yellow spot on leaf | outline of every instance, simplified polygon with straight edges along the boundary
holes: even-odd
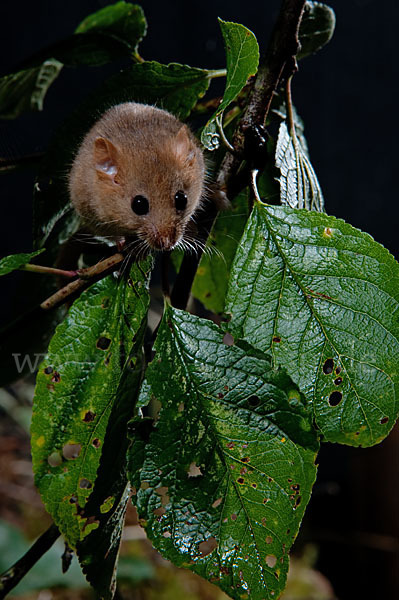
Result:
[[[41,436],[37,439],[36,444],[39,447],[43,447],[45,443],[45,439],[43,435]]]

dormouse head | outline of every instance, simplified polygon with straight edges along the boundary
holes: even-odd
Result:
[[[127,134],[126,140],[97,136],[93,141],[93,158],[96,182],[96,196],[101,199],[98,220],[109,223],[108,230],[124,236],[135,234],[152,248],[159,250],[170,250],[182,239],[187,224],[199,205],[203,191],[204,169],[204,162],[202,154],[193,136],[187,127],[177,122],[179,128],[175,132],[154,130],[143,136],[143,131],[133,131],[131,135]]]

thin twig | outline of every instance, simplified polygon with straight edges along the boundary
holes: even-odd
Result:
[[[69,278],[75,277],[79,274],[78,271],[69,271],[61,269],[39,265],[27,263],[27,264],[20,266],[19,270],[36,273],[54,275]]]
[[[87,286],[96,280],[105,276],[110,271],[114,270],[124,259],[124,255],[120,253],[117,253],[91,267],[78,271],[79,278],[66,285],[44,301],[40,305],[42,309],[47,310],[51,309],[65,301],[78,291]]]
[[[51,547],[60,535],[59,531],[55,524],[52,524],[36,541],[30,549],[12,566],[0,576],[0,599],[2,599],[13,589],[26,574],[36,563]]]

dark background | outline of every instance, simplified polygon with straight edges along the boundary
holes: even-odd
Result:
[[[398,3],[393,0],[331,0],[337,19],[336,32],[331,42],[316,55],[303,60],[293,83],[294,102],[304,120],[312,161],[325,196],[327,211],[368,232],[398,256],[398,207],[396,190],[397,166],[394,146],[397,142],[396,96]],[[309,540],[319,544],[318,568],[331,579],[339,599],[398,598],[398,543],[392,536],[398,533],[398,431],[378,447],[366,450],[324,445],[320,455],[320,474],[297,547]],[[148,33],[139,50],[144,58],[165,62],[181,62],[200,67],[221,68],[225,66],[222,40],[216,17],[242,23],[255,32],[262,50],[266,43],[279,8],[279,1],[254,2],[206,0],[191,3],[186,0],[175,2],[141,2],[149,24]],[[38,49],[69,35],[85,16],[109,3],[101,0],[37,1],[8,3],[1,8],[0,43],[0,73],[9,72],[22,60]],[[0,122],[0,154],[12,156],[43,149],[56,127],[75,105],[110,69],[64,69],[45,99],[45,113],[24,116],[16,122]],[[16,173],[1,176],[0,256],[31,249],[31,196],[33,173]]]

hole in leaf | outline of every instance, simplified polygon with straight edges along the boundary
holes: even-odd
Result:
[[[331,374],[334,368],[334,361],[332,358],[328,358],[323,365],[323,370],[324,374]]]
[[[98,438],[94,438],[92,444],[95,448],[99,448],[101,444],[101,442]]]
[[[188,472],[187,470],[188,477],[195,477],[202,476],[203,474],[201,471],[200,467],[197,466],[195,462],[192,462],[189,467]]]
[[[247,401],[250,406],[252,407],[256,407],[259,405],[260,401],[259,397],[255,395],[253,395],[249,397]]]
[[[82,445],[78,444],[69,443],[64,445],[63,450],[62,452],[65,459],[70,460],[78,458],[79,455],[81,451],[81,446]]]
[[[336,375],[340,374],[341,370],[341,367],[339,366],[337,366],[335,371]]]
[[[70,504],[74,504],[77,503],[78,499],[76,496],[71,496],[70,500],[69,501]]]
[[[252,488],[256,489],[257,488],[257,484],[256,483],[252,483]]]
[[[274,568],[277,562],[277,559],[275,555],[267,555],[265,559],[266,564],[271,568]]]
[[[244,480],[245,482],[244,478],[241,477],[237,479],[237,482],[240,484],[244,484]]]
[[[221,497],[217,499],[213,502],[212,506],[213,508],[217,508],[222,502],[222,497]]]
[[[48,456],[48,464],[52,467],[56,467],[61,465],[62,463],[62,457],[60,453],[55,451]]]
[[[107,350],[111,343],[111,340],[108,338],[104,337],[101,337],[97,340],[96,347],[101,350]]]
[[[343,380],[341,377],[337,377],[334,381],[334,384],[338,386],[338,385],[342,384]]]
[[[228,346],[233,346],[234,344],[234,339],[232,335],[228,333],[226,333],[223,338],[223,343]]]
[[[164,507],[160,507],[156,509],[153,512],[154,515],[157,516],[161,517],[162,516],[166,513],[166,509]]]
[[[245,463],[246,463],[250,462],[250,458],[249,457],[245,457],[240,460]]]
[[[218,545],[217,539],[213,537],[209,537],[206,541],[200,542],[199,546],[199,550],[202,556],[203,557],[209,555]]]
[[[334,407],[338,405],[341,401],[343,396],[342,393],[343,392],[335,391],[331,393],[329,397],[329,402],[330,406]]]
[[[60,374],[56,371],[55,371],[51,379],[52,382],[54,383],[58,383],[61,379],[61,378]]]
[[[273,342],[275,343],[279,343],[281,342],[281,338],[277,336],[274,336],[272,339]]]
[[[89,410],[89,411],[86,412],[82,420],[85,422],[92,422],[95,418],[96,414]]]
[[[384,424],[388,422],[389,418],[387,416],[383,417],[380,421],[380,424]]]
[[[92,486],[92,482],[91,482],[87,479],[86,478],[82,478],[79,483],[79,487],[82,489],[90,489]]]
[[[47,375],[52,373],[53,372],[53,368],[51,366],[47,366],[44,370],[44,373]]]
[[[263,504],[267,504],[267,501],[268,503],[270,499],[268,498],[264,498],[263,500]]]

